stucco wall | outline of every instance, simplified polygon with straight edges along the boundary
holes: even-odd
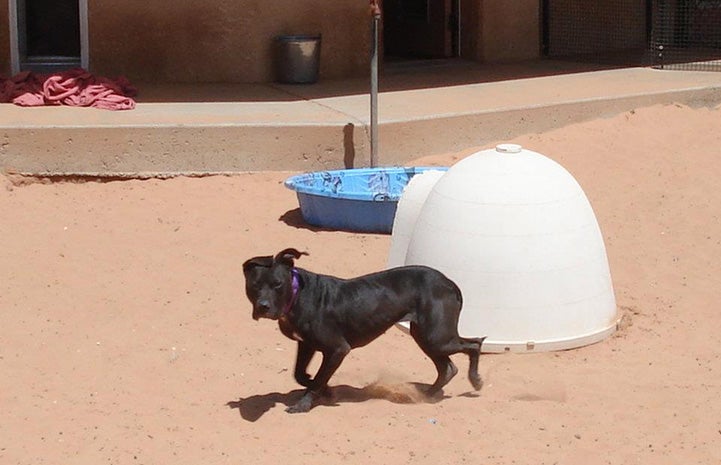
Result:
[[[482,41],[481,12],[481,6],[482,0],[461,0],[461,13],[460,17],[461,25],[461,56],[469,60],[482,61],[483,53],[481,46]]]
[[[514,0],[510,2],[506,0],[481,0],[481,38],[482,60],[486,62],[501,62],[522,60],[540,57],[540,9],[538,0]]]
[[[209,0],[203,3],[192,0],[88,0],[88,15],[90,70],[101,75],[125,75],[135,82],[267,82],[273,80],[272,39],[281,34],[322,34],[320,79],[362,76],[367,74],[370,42],[368,2],[361,0]],[[462,55],[466,58],[489,62],[525,59],[539,56],[538,0],[514,0],[511,5],[505,0],[462,0]],[[7,3],[0,11],[0,73],[10,74],[10,59]]]
[[[107,75],[123,74],[136,81],[199,82],[261,82],[273,80],[272,43],[275,36],[283,34],[312,34],[322,32],[321,62],[320,77],[325,78],[359,75],[367,68],[369,41],[369,19],[367,2],[356,0],[208,0],[204,2],[193,0],[89,0],[90,69],[97,73]]]

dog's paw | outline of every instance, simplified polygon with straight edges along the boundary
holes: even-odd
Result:
[[[444,393],[442,389],[426,389],[421,391],[423,398],[423,402],[434,404],[440,402],[444,397]]]
[[[305,373],[301,374],[303,375],[296,375],[295,379],[297,383],[306,388],[311,386],[313,380],[309,374]]]
[[[309,411],[311,406],[303,402],[299,402],[287,408],[286,407],[286,412],[289,413],[293,414],[298,413],[305,413]]]
[[[286,412],[292,414],[301,413],[305,413],[309,411],[309,409],[300,407],[298,405],[294,405],[285,409]]]
[[[483,381],[481,377],[477,375],[475,376],[469,376],[469,380],[475,391],[480,391],[483,385]]]
[[[291,414],[298,413],[303,413],[307,412],[311,409],[313,402],[313,395],[307,392],[299,401],[290,407],[286,408],[286,412]]]

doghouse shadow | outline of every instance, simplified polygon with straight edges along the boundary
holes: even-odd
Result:
[[[424,393],[430,385],[419,383],[396,384],[392,385],[376,382],[361,388],[345,385],[331,387],[331,396],[320,400],[317,406],[337,406],[344,403],[364,402],[373,399],[379,399],[398,404],[435,403],[447,397],[441,393],[435,396],[428,396]],[[304,390],[298,389],[285,393],[276,392],[252,396],[235,401],[231,401],[226,404],[230,409],[237,409],[244,420],[254,422],[261,418],[265,413],[278,404],[289,407],[297,402],[303,394]]]

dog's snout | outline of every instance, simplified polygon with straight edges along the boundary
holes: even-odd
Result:
[[[254,320],[258,320],[262,317],[266,317],[270,314],[271,304],[268,299],[259,299],[254,302],[253,309],[253,313],[252,315]]]

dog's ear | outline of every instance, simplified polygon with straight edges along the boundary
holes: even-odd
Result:
[[[259,257],[254,257],[247,260],[243,263],[243,271],[246,272],[251,269],[257,266],[266,267],[271,267],[273,263],[273,257],[269,256],[261,256]]]
[[[310,255],[306,252],[301,252],[293,248],[287,248],[278,253],[273,260],[277,263],[282,263],[292,267],[294,266],[294,260],[299,258],[304,255]]]

